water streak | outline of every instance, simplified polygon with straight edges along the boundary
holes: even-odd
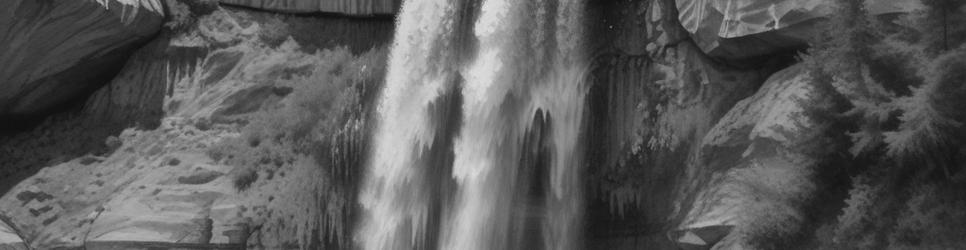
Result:
[[[409,1],[404,4],[391,57],[387,84],[380,108],[380,126],[376,133],[375,148],[361,198],[366,215],[355,238],[366,249],[391,249],[420,248],[418,239],[427,239],[424,233],[439,232],[439,249],[522,249],[537,246],[548,249],[579,248],[583,207],[581,131],[584,125],[588,68],[584,51],[582,25],[583,0],[485,0],[478,7],[472,29],[476,44],[470,60],[462,61],[459,54],[459,16],[467,17],[458,1]],[[441,94],[455,87],[451,82],[461,77],[466,80],[462,85],[462,122],[453,146],[452,176],[427,176],[419,158],[439,134],[430,106]],[[426,189],[450,178],[457,182],[453,199],[438,216],[444,217],[439,229],[427,228],[430,204],[439,194]],[[528,160],[542,156],[536,152],[546,152],[547,163],[541,176],[529,176],[525,169],[542,167]],[[547,138],[531,142],[527,138],[534,138],[536,131],[547,131]],[[533,184],[546,186],[537,195],[526,190]],[[534,235],[531,221],[539,224]]]
[[[423,172],[427,167],[418,159],[434,140],[436,130],[430,109],[431,104],[451,87],[457,72],[455,67],[457,51],[456,42],[459,8],[457,1],[445,0],[424,0],[420,1],[405,1],[397,27],[397,32],[390,54],[386,85],[377,110],[379,123],[374,136],[374,148],[360,195],[360,202],[364,209],[362,221],[355,237],[364,249],[404,249],[416,247],[424,236],[430,208],[430,185]]]

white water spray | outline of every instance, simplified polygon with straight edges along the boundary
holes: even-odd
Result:
[[[360,202],[365,210],[360,228],[355,237],[364,249],[405,249],[415,247],[426,232],[426,224],[430,204],[427,189],[431,188],[421,171],[425,171],[426,166],[420,166],[418,158],[434,139],[437,130],[432,123],[429,108],[433,101],[450,88],[456,73],[456,36],[458,7],[450,0],[423,0],[419,1],[406,1],[402,9],[403,14],[398,21],[396,37],[390,54],[386,85],[377,110],[379,124],[375,133],[373,151],[360,195]]]
[[[409,1],[404,5],[391,58],[387,84],[380,106],[380,124],[375,137],[375,148],[361,195],[361,203],[366,211],[355,239],[366,249],[395,249],[418,248],[416,240],[424,238],[429,200],[428,189],[432,182],[419,173],[427,166],[419,166],[417,158],[436,135],[428,105],[453,86],[448,85],[458,74],[466,78],[462,88],[462,123],[453,150],[455,154],[451,176],[438,176],[456,179],[455,201],[446,207],[439,237],[439,249],[506,249],[521,248],[521,237],[510,234],[521,233],[524,221],[520,217],[539,213],[541,245],[547,249],[570,249],[580,247],[582,200],[580,132],[583,126],[585,99],[588,88],[585,78],[588,69],[582,42],[582,23],[583,0],[487,0],[482,3],[472,32],[479,44],[471,62],[456,62],[456,47],[459,7],[450,0]],[[524,142],[529,132],[535,129],[534,117],[547,120],[549,135],[546,141],[550,157],[547,176],[536,176],[548,180],[545,197],[538,209],[520,209],[520,190],[527,188],[528,179],[518,179],[527,150]]]

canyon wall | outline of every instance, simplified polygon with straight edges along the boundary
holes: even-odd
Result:
[[[353,206],[341,195],[351,188],[352,165],[361,160],[365,109],[345,104],[346,110],[313,108],[309,111],[331,112],[322,124],[337,123],[337,128],[325,128],[326,137],[312,140],[312,147],[298,148],[266,139],[261,148],[248,144],[251,133],[242,128],[275,128],[263,123],[280,121],[300,122],[302,107],[323,107],[315,101],[354,103],[373,94],[353,94],[362,82],[378,85],[392,21],[347,19],[335,17],[290,17],[244,9],[186,5],[171,1],[167,7],[191,11],[189,18],[169,23],[154,40],[137,50],[120,70],[119,74],[89,97],[83,106],[65,114],[55,115],[33,130],[0,139],[5,177],[0,188],[5,193],[0,200],[0,249],[39,249],[84,247],[88,249],[189,248],[315,248],[345,244]],[[268,114],[292,115],[284,118],[265,118]],[[255,147],[244,153],[234,146]],[[346,91],[336,102],[332,94]],[[343,121],[342,113],[356,117]]]
[[[57,106],[83,97],[111,78],[124,63],[129,53],[150,39],[160,30],[164,12],[159,0],[115,0],[47,1],[14,0],[6,3],[0,14],[0,77],[0,86],[4,91],[0,92],[0,116],[44,116]]]

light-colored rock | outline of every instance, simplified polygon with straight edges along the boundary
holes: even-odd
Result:
[[[165,98],[170,101],[195,98],[199,102],[175,107],[156,130],[144,131],[129,129],[119,136],[120,147],[108,156],[86,156],[45,168],[35,175],[21,182],[0,199],[0,216],[6,216],[30,242],[31,247],[42,249],[85,246],[89,249],[142,247],[136,242],[153,242],[168,247],[192,247],[218,245],[239,247],[244,244],[245,237],[229,237],[241,229],[243,235],[248,234],[250,218],[243,218],[244,206],[252,207],[246,196],[240,196],[229,173],[236,167],[218,163],[206,155],[206,149],[223,139],[237,137],[237,132],[230,129],[199,128],[192,118],[208,117],[221,107],[235,105],[227,99],[233,94],[244,90],[258,83],[248,78],[242,82],[237,77],[247,77],[245,73],[260,75],[249,67],[249,71],[229,69],[233,80],[217,83],[208,91],[201,91],[204,86],[197,84],[208,71],[175,75],[160,82],[178,90]],[[267,61],[277,50],[259,51],[241,50],[247,64],[277,63],[285,61]],[[225,60],[211,63],[232,63]],[[131,67],[136,70],[153,68]]]
[[[716,226],[734,226],[729,234],[709,244],[721,249],[755,249],[750,240],[765,234],[782,237],[787,237],[798,232],[806,218],[805,202],[812,198],[818,188],[814,180],[815,168],[822,158],[805,152],[815,152],[815,147],[830,147],[809,142],[822,135],[824,127],[817,125],[805,109],[822,101],[823,97],[816,95],[807,73],[798,65],[774,74],[756,94],[740,102],[708,132],[702,145],[702,160],[689,166],[690,185],[685,193],[693,195],[690,204],[683,198],[681,207],[689,207],[682,221],[672,235],[684,235],[688,232]]]
[[[27,248],[24,242],[13,228],[9,226],[2,220],[0,220],[0,250],[26,250]]]
[[[834,0],[676,0],[681,24],[689,32],[702,50],[711,55],[732,58],[743,58],[763,55],[785,49],[796,48],[805,44],[805,39],[815,35],[817,20],[827,17],[832,11]],[[921,7],[919,0],[866,0],[866,5],[869,12],[873,14],[908,13]]]
[[[120,137],[126,144],[113,155],[106,157],[87,156],[47,168],[14,188],[0,200],[0,208],[30,241],[32,247],[41,249],[82,246],[86,243],[104,241],[142,241],[184,243],[209,243],[211,228],[208,217],[215,200],[232,198],[235,192],[228,177],[223,174],[210,175],[201,182],[184,182],[203,171],[226,173],[231,167],[211,164],[203,152],[177,150],[185,145],[210,144],[216,136],[188,127],[173,127],[168,126],[166,132],[147,132],[129,131]],[[181,164],[171,165],[171,159],[180,159]]]
[[[53,1],[9,0],[0,11],[0,90],[0,115],[39,115],[55,106],[79,97],[109,79],[114,70],[121,66],[136,46],[150,38],[159,31],[162,24],[163,8],[158,0],[87,0]]]
[[[356,16],[387,15],[394,15],[398,10],[402,1],[400,0],[217,0],[222,3],[243,6],[266,10],[297,13],[316,12],[332,13]]]

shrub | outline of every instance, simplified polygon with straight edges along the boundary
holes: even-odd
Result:
[[[242,191],[247,190],[259,178],[258,173],[254,170],[250,168],[244,168],[243,171],[240,171],[234,174],[233,179],[232,177],[234,186],[237,190]]]
[[[301,155],[312,156],[328,173],[343,176],[354,176],[347,171],[359,171],[367,135],[366,122],[377,92],[384,76],[386,53],[385,49],[377,49],[358,56],[352,55],[345,47],[332,50],[325,50],[309,55],[310,61],[307,67],[302,64],[291,66],[304,73],[292,74],[287,77],[270,77],[273,81],[263,83],[272,85],[273,89],[285,89],[285,95],[281,95],[278,105],[263,105],[247,116],[247,124],[241,130],[241,136],[224,140],[208,149],[208,154],[212,159],[239,167],[238,182],[246,185],[236,185],[241,191],[256,180],[247,177],[252,172],[271,172],[294,161]],[[281,60],[282,67],[266,67],[263,74],[274,76],[291,68]],[[294,49],[288,50],[278,48],[286,53],[304,53]],[[354,193],[350,187],[345,187],[346,192]],[[338,183],[347,184],[353,183],[344,181]]]
[[[261,22],[259,29],[258,36],[262,42],[272,47],[275,47],[281,44],[290,36],[290,32],[289,25],[284,22],[278,17],[270,17],[265,22]]]

